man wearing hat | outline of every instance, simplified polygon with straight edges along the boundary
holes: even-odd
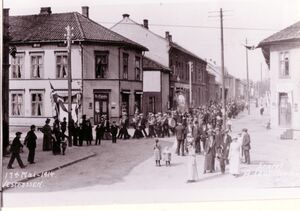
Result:
[[[34,161],[35,153],[36,143],[37,137],[34,131],[35,131],[35,125],[31,125],[30,130],[27,134],[24,142],[24,145],[27,146],[27,147],[29,151],[28,157],[28,161],[30,164],[34,164],[35,163]]]
[[[11,157],[8,164],[7,168],[9,169],[13,169],[12,165],[15,159],[17,159],[18,163],[21,168],[25,168],[26,167],[23,163],[20,157],[20,152],[22,147],[23,149],[23,146],[20,141],[21,135],[23,133],[19,132],[16,132],[16,136],[13,141],[10,148],[11,153]]]
[[[245,158],[245,163],[250,164],[250,148],[251,150],[250,141],[251,143],[250,139],[250,136],[247,131],[248,131],[245,127],[242,131],[242,146],[243,154]]]

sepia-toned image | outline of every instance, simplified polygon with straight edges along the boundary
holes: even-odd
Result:
[[[2,99],[1,103],[2,175],[2,208],[124,204],[161,203],[185,203],[211,201],[297,198],[300,193],[300,168],[299,159],[300,137],[300,2],[296,0],[261,0],[135,1],[97,1],[3,0],[2,19]]]

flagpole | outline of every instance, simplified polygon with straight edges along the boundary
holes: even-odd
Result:
[[[248,54],[247,41],[247,37],[245,43],[246,41],[246,66],[247,82],[247,93],[248,109],[248,115],[250,115],[250,91],[249,82],[249,78],[248,63]]]
[[[72,117],[72,84],[71,67],[71,42],[72,36],[71,31],[72,29],[69,24],[66,28],[67,34],[67,43],[68,61],[68,125],[70,124]],[[72,145],[72,140],[70,128],[68,126],[68,146],[71,147]]]

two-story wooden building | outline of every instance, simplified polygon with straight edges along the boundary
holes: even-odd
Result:
[[[273,128],[285,130],[285,131],[280,138],[287,139],[296,138],[300,139],[300,115],[299,111],[300,99],[300,76],[299,72],[300,68],[300,35],[299,31],[300,27],[300,21],[272,35],[259,43],[258,47],[262,48],[263,54],[271,72],[270,77],[271,105],[270,109],[271,119],[271,127]]]
[[[145,56],[158,64],[162,67],[166,67],[170,69],[169,79],[169,83],[163,83],[161,89],[169,92],[163,94],[163,99],[168,99],[168,101],[164,101],[156,100],[156,103],[161,104],[163,113],[167,109],[176,109],[179,104],[186,108],[190,106],[196,107],[207,101],[207,94],[208,90],[206,85],[207,81],[205,78],[207,74],[206,67],[206,62],[197,56],[176,43],[172,39],[172,35],[167,31],[164,37],[152,32],[149,28],[149,23],[147,19],[143,20],[143,24],[138,23],[129,18],[129,14],[124,14],[123,19],[112,27],[112,30],[125,36],[134,41],[147,47],[150,51],[145,52]],[[192,80],[192,105],[189,105],[190,99],[189,101],[190,88],[189,84],[190,80],[189,66],[188,62],[193,62],[193,68],[191,80]],[[151,80],[153,78],[144,76],[144,82]],[[144,99],[145,104],[149,99]],[[154,68],[158,65],[154,65]],[[164,80],[161,77],[160,80]]]
[[[9,20],[10,24],[11,47],[16,47],[16,58],[10,57],[10,112],[10,126],[21,126],[33,124],[43,125],[46,118],[51,118],[54,114],[53,103],[51,99],[52,86],[67,105],[68,57],[65,41],[66,28],[69,24],[72,29],[71,63],[72,79],[72,114],[75,119],[80,119],[80,114],[84,114],[91,118],[93,123],[98,123],[101,115],[106,114],[111,119],[118,119],[124,110],[132,116],[136,109],[141,109],[143,84],[142,53],[148,49],[100,25],[89,18],[89,7],[82,7],[82,14],[77,12],[61,13],[52,13],[50,7],[41,8],[40,14],[21,16],[11,16]],[[60,110],[60,118],[67,115],[63,110]],[[75,114],[75,108],[79,105],[79,116]]]

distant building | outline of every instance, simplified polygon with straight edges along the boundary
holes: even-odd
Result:
[[[73,43],[71,49],[72,89],[72,115],[75,120],[80,119],[83,113],[96,124],[99,122],[101,115],[107,115],[111,119],[118,119],[124,110],[131,116],[137,110],[142,110],[142,92],[143,86],[142,53],[148,49],[100,25],[89,18],[88,13],[88,7],[82,7],[82,14],[76,12],[52,14],[51,7],[43,7],[38,15],[10,16],[10,34],[11,38],[10,45],[16,47],[17,51],[16,58],[10,57],[10,114],[10,125],[15,126],[21,126],[34,124],[43,125],[46,118],[50,118],[56,115],[51,97],[52,86],[67,107],[67,93],[68,58],[65,43],[66,26],[70,25],[73,29]],[[60,119],[68,114],[60,109]]]
[[[266,61],[270,69],[271,107],[271,127],[285,130],[281,137],[282,138],[292,138],[294,133],[294,138],[300,138],[300,85],[300,76],[299,72],[300,68],[300,35],[299,31],[300,27],[300,22],[298,22],[274,34],[260,42],[258,46],[261,48]]]
[[[207,102],[207,94],[208,90],[207,87],[208,83],[205,79],[207,76],[206,65],[206,61],[205,61],[176,43],[172,39],[172,35],[167,31],[164,37],[156,34],[149,30],[149,25],[148,20],[144,20],[142,25],[130,19],[128,14],[124,14],[123,19],[111,28],[114,31],[138,43],[147,47],[149,51],[145,53],[145,56],[163,66],[171,69],[169,82],[168,99],[168,108],[175,109],[181,107],[187,108],[190,106],[199,106],[199,105]],[[190,100],[189,99],[189,67],[188,62],[193,61],[192,84],[192,105],[189,105]],[[144,99],[144,103],[148,102],[149,99]],[[148,81],[147,76],[143,80]],[[165,108],[165,104],[160,107]],[[150,76],[148,80],[152,80]]]

